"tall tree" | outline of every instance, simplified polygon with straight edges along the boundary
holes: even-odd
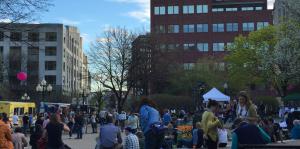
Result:
[[[46,11],[47,11],[48,6],[51,5],[50,0],[1,0],[0,3],[0,22],[18,23],[19,22],[25,23],[28,22],[35,21],[35,20],[41,12]],[[2,25],[0,28],[3,27],[7,26],[6,25]]]
[[[136,37],[136,35],[125,28],[110,28],[109,30],[105,31],[103,35],[104,37],[96,40],[91,46],[89,54],[90,63],[93,79],[104,87],[112,91],[117,100],[117,108],[118,112],[122,112],[124,104],[127,98],[132,87],[133,81],[132,77],[130,79],[129,71],[135,67],[131,60],[132,52],[132,43]]]

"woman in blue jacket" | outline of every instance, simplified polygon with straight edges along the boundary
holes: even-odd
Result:
[[[156,105],[153,100],[151,100],[145,97],[144,96],[141,100],[140,107],[140,118],[141,128],[144,134],[145,138],[145,149],[158,149],[162,147],[164,137],[163,133],[161,133],[153,131],[154,124],[161,124],[160,114],[156,108]]]

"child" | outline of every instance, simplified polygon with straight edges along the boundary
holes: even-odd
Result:
[[[226,129],[224,128],[220,128],[219,130],[218,128],[219,143],[219,147],[226,147],[228,142],[228,133]]]

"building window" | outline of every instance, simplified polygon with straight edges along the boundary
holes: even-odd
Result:
[[[197,46],[198,51],[205,52],[209,51],[208,50],[208,43],[198,43]]]
[[[0,41],[3,41],[4,39],[4,32],[0,32]]]
[[[33,56],[38,56],[39,54],[39,47],[28,47],[28,55]]]
[[[224,24],[213,24],[213,32],[224,32]]]
[[[194,12],[194,5],[184,5],[183,8],[183,14],[193,14]]]
[[[196,65],[193,63],[184,63],[183,66],[184,70],[189,70],[194,69],[192,68]]]
[[[226,10],[225,8],[226,12],[233,12],[238,11],[238,8],[226,8]]]
[[[259,6],[260,7],[255,7],[255,10],[260,11],[258,10],[263,10],[263,7]]]
[[[212,8],[212,12],[224,12],[224,8]]]
[[[179,14],[179,7],[177,6],[168,6],[168,14]]]
[[[56,61],[45,61],[45,70],[56,70]]]
[[[254,9],[254,7],[242,7],[241,10],[244,11],[253,11]]]
[[[22,33],[20,32],[11,32],[10,36],[10,40],[13,41],[21,41],[22,39]]]
[[[243,23],[243,31],[254,31],[254,23],[252,22],[246,22],[248,23]]]
[[[165,6],[162,6],[158,7],[154,7],[154,14],[157,15],[165,15]]]
[[[168,25],[168,33],[179,33],[179,25]]]
[[[165,26],[163,25],[159,25],[155,26],[155,32],[158,33],[165,33],[166,31]]]
[[[197,32],[208,32],[208,24],[197,24]]]
[[[56,75],[45,75],[45,79],[47,83],[54,85],[56,85]]]
[[[45,56],[56,56],[56,47],[45,47]]]
[[[270,24],[267,22],[257,22],[257,30],[261,29],[268,26]]]
[[[196,6],[197,12],[198,13],[208,13],[208,5],[198,5]]]
[[[231,47],[232,49],[233,43],[232,42],[228,42],[226,46],[226,50],[229,51],[230,51]]]
[[[191,43],[187,44],[183,44],[184,51],[185,50],[191,50],[195,49],[195,44]]]
[[[171,50],[175,50],[179,48],[179,44],[168,44],[168,49]]]
[[[213,43],[213,51],[224,51],[224,43]]]
[[[39,40],[39,33],[37,32],[29,32],[28,35],[28,41],[33,42],[38,42]]]
[[[194,24],[189,24],[187,25],[183,25],[183,32],[186,33],[190,33],[194,32]]]
[[[237,32],[238,30],[238,23],[228,23],[227,22],[226,27],[227,32]]]
[[[57,33],[55,32],[46,32],[46,41],[57,41]]]

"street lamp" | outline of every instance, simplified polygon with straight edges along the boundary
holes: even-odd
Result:
[[[224,93],[227,94],[228,85],[226,81],[224,85],[223,84],[224,89]]]
[[[29,101],[30,99],[30,98],[27,94],[26,92],[22,97],[21,96],[22,101]]]
[[[85,105],[86,101],[85,103],[86,97],[88,97],[88,96],[90,92],[88,89],[83,89],[81,92],[82,97],[83,101],[82,100],[82,105]]]
[[[36,87],[36,91],[42,94],[42,100],[45,100],[45,96],[46,92],[50,93],[53,89],[50,83],[49,85],[44,78]],[[39,102],[38,100],[38,104],[41,104]]]

